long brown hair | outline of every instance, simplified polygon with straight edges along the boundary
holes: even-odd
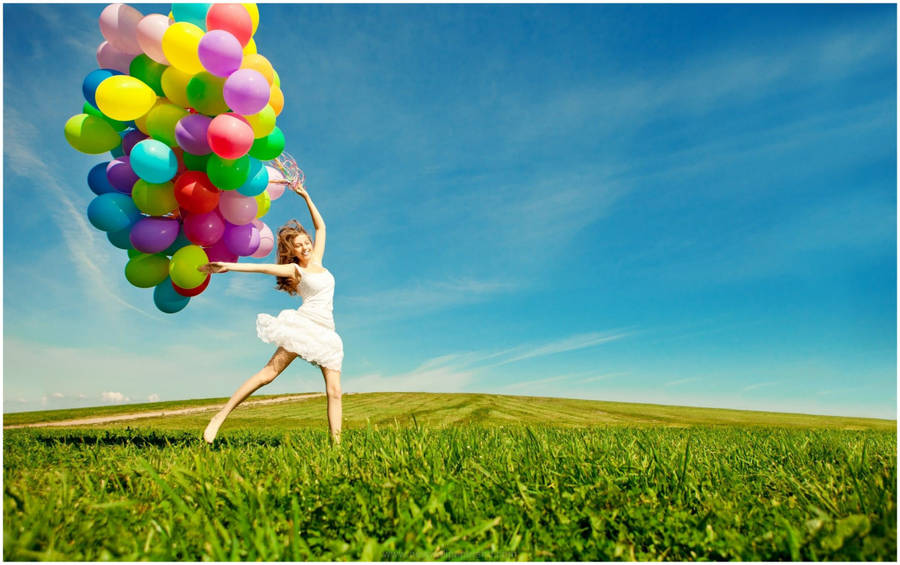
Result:
[[[277,264],[299,264],[299,261],[294,254],[294,248],[293,243],[295,238],[300,235],[306,235],[312,242],[312,238],[297,220],[293,219],[278,230],[277,239]],[[277,284],[275,289],[287,292],[291,295],[296,295],[299,279],[295,276],[290,277],[276,277]]]

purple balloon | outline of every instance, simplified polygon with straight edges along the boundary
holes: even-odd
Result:
[[[225,232],[222,238],[225,243],[226,248],[231,252],[240,256],[248,256],[255,252],[259,247],[260,243],[260,231],[251,223],[243,225],[235,225],[226,222]]]
[[[256,70],[250,69],[241,69],[234,72],[226,79],[223,89],[224,101],[236,113],[244,115],[253,115],[264,109],[269,100],[270,94],[270,85],[264,76]]]
[[[130,155],[132,148],[139,142],[149,138],[150,137],[139,130],[132,130],[123,136],[122,149],[126,156]]]
[[[203,35],[198,46],[198,54],[200,62],[209,73],[221,77],[226,77],[240,68],[243,58],[243,49],[240,42],[229,32],[219,29],[214,29]]]
[[[193,214],[188,214],[184,220],[184,229],[186,237],[194,244],[202,246],[211,246],[221,239],[225,230],[225,222],[216,210],[207,213]]]
[[[212,152],[207,140],[207,131],[213,118],[200,114],[189,114],[178,121],[175,128],[175,139],[179,146],[185,151],[194,155],[205,155]]]
[[[130,231],[130,240],[135,249],[144,253],[157,253],[163,251],[173,244],[178,235],[180,227],[179,223],[176,219],[159,217],[145,217],[136,222]]]
[[[239,257],[238,255],[231,252],[226,245],[223,237],[219,239],[216,243],[208,247],[204,247],[204,249],[210,262],[237,262]]]
[[[111,185],[117,190],[123,193],[130,194],[134,185],[139,178],[130,165],[130,159],[127,155],[111,160],[107,166],[107,177]]]

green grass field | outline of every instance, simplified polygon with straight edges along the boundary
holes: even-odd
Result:
[[[237,409],[222,428],[218,445],[207,449],[198,438],[212,412],[82,427],[17,429],[4,431],[4,560],[616,560],[896,560],[897,455],[895,421],[506,396],[381,393],[344,396],[345,430],[341,448],[328,446],[324,398]],[[94,415],[84,411],[4,415],[4,425]],[[109,407],[107,414],[138,412],[141,406]]]

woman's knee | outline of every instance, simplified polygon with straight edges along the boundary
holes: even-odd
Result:
[[[277,377],[280,372],[276,370],[276,368],[270,365],[268,365],[256,375],[257,380],[261,385],[265,385],[271,383]]]
[[[340,399],[342,395],[341,384],[333,383],[326,386],[326,392],[327,396],[331,399],[336,400]]]
[[[340,399],[342,394],[340,382],[340,372],[329,370],[323,370],[326,382],[326,395],[331,399]]]

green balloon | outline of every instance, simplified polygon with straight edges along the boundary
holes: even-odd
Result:
[[[223,90],[226,78],[218,77],[207,72],[200,72],[193,77],[187,84],[186,92],[189,103],[194,109],[203,114],[213,116],[223,113],[228,112],[229,108],[224,99]]]
[[[211,154],[201,155],[197,155],[185,152],[183,154],[183,162],[188,170],[199,171],[205,172],[207,169],[207,164]]]
[[[130,125],[126,122],[118,121],[104,115],[100,110],[93,106],[89,102],[85,102],[83,106],[83,113],[102,119],[111,125],[115,131],[119,132],[124,130]]]
[[[266,161],[273,160],[281,154],[285,146],[285,139],[281,130],[276,126],[270,134],[264,137],[255,140],[249,152],[249,155],[261,161]]]
[[[174,284],[184,289],[191,289],[201,285],[206,280],[208,273],[197,270],[199,267],[209,262],[208,256],[201,246],[195,245],[187,245],[176,251],[168,265],[169,269],[169,275]]]
[[[125,270],[126,279],[133,285],[140,288],[149,288],[157,285],[167,277],[169,273],[169,259],[163,255],[157,254],[147,254],[142,253],[131,258],[126,265]]]
[[[133,248],[129,248],[128,250],[127,248],[127,254],[129,258],[130,259],[142,254],[141,252]]]
[[[277,125],[269,135],[260,138],[253,142],[253,145],[250,149],[249,155],[261,161],[270,161],[281,154],[284,149],[284,135],[279,127]]]
[[[165,96],[162,87],[162,74],[169,67],[153,60],[145,54],[140,54],[132,60],[129,69],[129,74],[134,77],[139,79],[148,85],[159,96]]]
[[[64,135],[69,144],[78,151],[89,154],[98,154],[110,151],[121,144],[122,139],[109,123],[103,119],[86,114],[79,114],[69,118],[64,127]]]
[[[162,216],[174,211],[178,208],[178,203],[174,194],[174,182],[169,182],[158,184],[151,184],[140,178],[134,185],[132,189],[132,198],[137,208],[142,212],[151,216]]]
[[[160,104],[151,109],[147,116],[146,127],[150,136],[172,147],[178,146],[175,136],[175,129],[178,121],[190,113],[183,108],[174,104],[169,103],[167,104]]]
[[[209,178],[213,185],[222,190],[235,190],[244,184],[249,177],[250,163],[249,157],[246,155],[235,160],[224,159],[215,154],[211,154],[208,159],[206,171]]]

